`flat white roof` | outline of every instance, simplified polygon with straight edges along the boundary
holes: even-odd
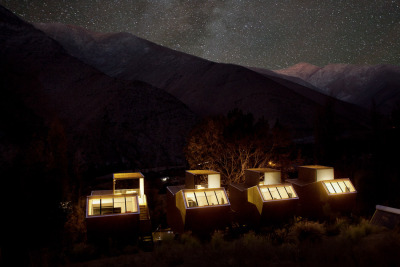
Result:
[[[318,165],[307,165],[303,166],[298,166],[303,168],[318,169],[332,169],[333,167]]]
[[[140,172],[136,172],[134,173],[114,173],[113,175],[113,179],[115,180],[132,179],[144,178],[144,175]]]
[[[253,168],[249,169],[245,169],[247,170],[260,173],[261,175],[261,173],[272,172],[280,172],[280,170],[269,168]]]
[[[379,210],[387,212],[396,214],[400,215],[400,209],[398,209],[390,207],[380,205],[376,205],[376,209]]]
[[[194,175],[205,175],[214,174],[218,174],[220,173],[212,170],[187,170],[185,171]]]

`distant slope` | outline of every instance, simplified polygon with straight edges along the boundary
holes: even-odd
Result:
[[[274,73],[270,75],[265,73],[261,74],[251,69],[235,65],[214,63],[203,59],[182,53],[160,46],[127,33],[103,34],[91,32],[79,27],[59,24],[35,24],[36,27],[44,31],[50,36],[61,43],[70,54],[111,76],[127,80],[140,80],[165,90],[179,99],[198,114],[203,115],[223,114],[234,108],[239,108],[256,116],[263,116],[272,122],[277,120],[286,125],[298,129],[313,129],[316,111],[330,101],[336,102],[334,107],[338,114],[345,121],[353,120],[353,126],[363,121],[362,111],[347,104],[342,103],[304,86],[278,77]]]
[[[55,121],[59,121],[67,137],[68,147],[71,162],[74,158],[87,167],[93,168],[111,166],[138,168],[184,164],[183,148],[186,134],[196,120],[196,116],[183,104],[165,91],[139,81],[125,81],[112,78],[71,56],[55,41],[29,24],[24,22],[0,5],[0,78],[2,83],[1,92],[3,96],[3,103],[13,108],[15,124],[23,123],[18,113],[27,108],[48,127]],[[3,124],[0,130],[2,142],[7,142],[13,133]],[[3,110],[2,118],[7,118],[7,110]]]
[[[365,108],[371,108],[373,102],[380,111],[384,113],[390,113],[396,106],[400,104],[400,66],[388,65],[362,65],[332,64],[321,68],[305,63],[299,63],[289,68],[275,71],[277,73],[282,75],[286,78],[291,80],[300,78],[306,82],[311,84],[321,92],[347,102],[356,104]]]

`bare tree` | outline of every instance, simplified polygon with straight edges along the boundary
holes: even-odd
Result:
[[[191,131],[186,148],[186,158],[191,168],[196,169],[211,169],[220,172],[222,176],[222,182],[226,184],[244,182],[244,169],[270,166],[279,167],[278,159],[283,160],[286,154],[282,155],[277,155],[278,151],[282,150],[282,146],[289,146],[290,144],[282,130],[278,132],[274,129],[270,130],[268,123],[261,118],[255,123],[252,114],[245,114],[238,110],[234,110],[225,117],[218,117],[208,118],[198,125]]]

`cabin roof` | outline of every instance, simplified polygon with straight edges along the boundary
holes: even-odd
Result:
[[[144,175],[140,172],[136,172],[132,173],[114,173],[113,175],[113,179],[116,180],[133,179],[145,178],[144,177]]]
[[[194,175],[205,175],[214,174],[218,174],[220,173],[212,170],[186,170],[187,173],[190,173]]]
[[[332,169],[332,167],[319,165],[307,165],[303,166],[299,166],[303,168],[318,169]]]
[[[251,169],[246,169],[246,170],[254,172],[257,172],[261,174],[268,172],[280,172],[280,170],[269,168],[249,168]]]

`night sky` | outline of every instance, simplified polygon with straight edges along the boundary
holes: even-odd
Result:
[[[16,0],[0,0],[1,4],[29,22],[58,22],[79,25],[91,30],[103,32],[128,32],[165,46],[214,61],[274,69],[285,68],[300,62],[306,62],[320,66],[333,63],[370,64],[386,63],[400,65],[400,0],[267,0],[263,1],[251,0],[208,1],[188,0]]]

